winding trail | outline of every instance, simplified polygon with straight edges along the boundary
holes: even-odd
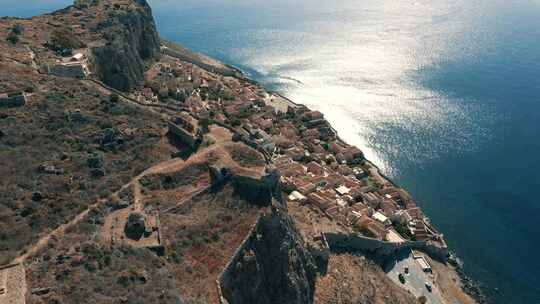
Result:
[[[90,211],[98,207],[104,200],[100,200],[87,208],[87,209],[77,215],[70,221],[59,226],[55,229],[40,238],[35,244],[28,248],[26,250],[23,254],[14,259],[12,263],[16,264],[24,262],[28,257],[33,255],[37,253],[41,249],[48,245],[52,238],[58,239],[62,237],[67,229],[75,225],[81,221]]]
[[[108,200],[106,199],[100,199],[66,223],[62,224],[53,230],[39,238],[36,243],[24,250],[22,254],[15,258],[11,263],[16,264],[25,262],[30,257],[38,253],[41,249],[45,247],[54,239],[61,239],[64,235],[67,229],[76,225],[81,222],[89,212],[95,209]],[[184,167],[185,161],[181,159],[171,159],[152,166],[134,178],[111,195],[116,195],[128,187],[133,186],[135,206],[138,208],[142,208],[142,195],[139,180],[144,176],[150,174],[163,173],[173,171],[180,170]]]

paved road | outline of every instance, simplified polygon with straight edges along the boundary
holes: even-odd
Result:
[[[397,284],[410,291],[415,297],[419,297],[423,295],[427,298],[429,304],[444,304],[445,302],[436,286],[433,284],[433,289],[430,293],[425,286],[425,282],[433,282],[429,274],[423,272],[419,264],[414,260],[411,251],[406,251],[395,263],[394,265],[389,265],[386,270],[387,275]],[[409,274],[405,276],[405,284],[403,284],[398,280],[399,273],[404,273],[405,266],[409,268]]]

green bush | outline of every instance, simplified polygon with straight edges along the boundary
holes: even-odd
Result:
[[[10,32],[7,37],[6,40],[11,43],[14,44],[16,44],[19,40],[19,39],[18,35],[13,32]]]

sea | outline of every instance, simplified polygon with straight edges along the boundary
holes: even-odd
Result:
[[[321,111],[346,141],[359,147],[385,174],[412,194],[435,226],[444,233],[450,247],[463,262],[465,272],[482,286],[491,303],[540,303],[540,0],[224,0],[149,0],[161,36],[240,68],[257,81],[297,102]],[[1,0],[0,14],[25,17],[63,7],[71,2],[67,0]]]

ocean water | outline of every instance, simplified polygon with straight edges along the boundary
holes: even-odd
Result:
[[[392,0],[334,1],[306,0],[150,0],[161,36],[241,68],[253,78],[295,100],[322,111],[346,141],[357,146],[390,177],[414,195],[419,204],[435,225],[444,232],[448,243],[463,261],[466,272],[483,286],[493,303],[540,303],[540,261],[537,257],[540,244],[540,0],[421,0],[399,1]],[[27,16],[62,6],[70,1],[8,0],[0,15]]]

